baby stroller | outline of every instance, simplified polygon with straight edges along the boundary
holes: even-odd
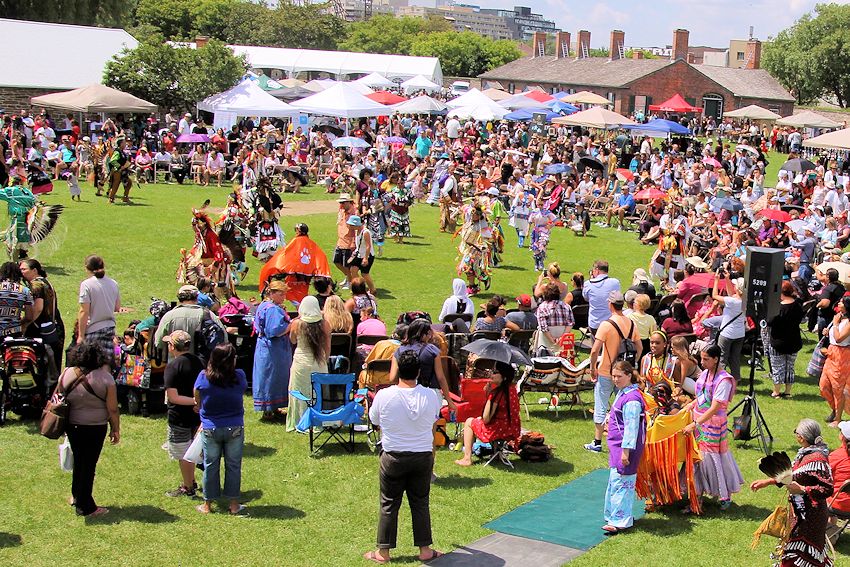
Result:
[[[7,412],[9,409],[24,418],[35,418],[39,417],[47,399],[47,380],[44,347],[40,338],[22,338],[6,337],[0,345],[2,352],[2,365],[0,371],[2,378],[2,387],[0,387],[0,425],[5,424]]]

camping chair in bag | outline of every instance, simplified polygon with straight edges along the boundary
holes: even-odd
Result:
[[[294,397],[307,403],[308,407],[296,427],[298,431],[309,432],[310,454],[314,455],[333,439],[337,441],[351,454],[354,450],[354,425],[362,423],[364,407],[359,396],[353,396],[353,390],[355,379],[355,374],[333,374],[311,373],[311,393],[310,397],[299,391],[289,391]],[[324,439],[318,447],[313,447],[324,435]],[[346,427],[348,431],[347,438],[345,432]]]

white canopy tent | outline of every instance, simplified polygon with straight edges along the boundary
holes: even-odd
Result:
[[[625,125],[631,125],[636,124],[633,120],[600,106],[595,106],[593,108],[570,115],[552,119],[552,124],[561,124],[573,126],[580,126],[589,128],[612,129]]]
[[[835,121],[809,110],[805,110],[800,113],[778,119],[776,124],[801,128],[808,128],[831,129],[841,128],[843,124]]]
[[[304,84],[303,87],[311,91],[316,92],[320,92],[332,86],[338,82],[332,79],[314,79]]]
[[[392,106],[395,112],[401,114],[438,114],[446,111],[447,108],[445,104],[426,95],[422,95]]]
[[[754,120],[764,120],[766,121],[777,120],[781,118],[781,116],[765,108],[755,105],[750,105],[736,110],[722,113],[724,117],[733,118],[740,118]]]
[[[805,147],[809,147],[827,149],[841,149],[846,150],[850,149],[850,127],[845,129],[834,131],[802,141]]]
[[[232,113],[238,116],[278,117],[293,117],[300,113],[297,109],[266,92],[253,81],[249,79],[244,81],[227,91],[210,96],[197,104],[198,109],[214,113],[223,112]]]
[[[501,119],[510,111],[503,107],[499,107],[498,105],[492,106],[485,104],[474,105],[459,107],[453,109],[449,111],[448,116],[474,120],[483,122]]]
[[[352,82],[365,85],[371,88],[388,88],[395,87],[396,83],[388,79],[379,73],[374,72]]]
[[[352,118],[376,116],[386,116],[395,112],[392,108],[374,101],[365,96],[349,83],[338,83],[323,91],[295,102],[291,105],[304,113],[345,118]]]
[[[366,95],[376,92],[371,88],[365,84],[354,81],[344,83],[349,85],[361,94]]]
[[[479,90],[474,88],[460,96],[447,102],[446,105],[449,109],[465,107],[485,106],[490,108],[497,112],[501,110],[506,110],[505,108],[488,97]]]
[[[498,104],[506,108],[513,110],[532,108],[538,109],[544,107],[545,103],[536,100],[523,94],[520,94],[498,101]]]
[[[421,75],[437,83],[442,83],[443,75],[438,58],[338,51],[328,51],[236,45],[229,45],[236,55],[245,55],[251,67],[258,69],[278,69],[284,71],[290,78],[302,72],[325,72],[343,80],[349,75],[377,72],[385,77],[405,79]]]
[[[402,89],[407,93],[423,90],[430,93],[438,91],[443,87],[420,74],[419,74],[401,83]]]
[[[484,90],[483,93],[484,94],[493,100],[498,102],[512,97],[511,94],[503,90],[491,87]]]

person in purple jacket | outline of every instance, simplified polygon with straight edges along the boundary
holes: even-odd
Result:
[[[632,512],[635,496],[636,475],[645,443],[646,429],[645,407],[642,395],[637,385],[638,374],[629,362],[619,361],[612,366],[612,379],[618,392],[609,414],[609,431],[608,438],[610,475],[605,497],[604,516],[606,523],[602,528],[606,535],[614,535],[633,526],[634,519]]]
[[[201,371],[194,385],[195,407],[200,413],[204,452],[204,468],[203,483],[204,503],[196,507],[204,515],[210,513],[212,502],[218,500],[222,495],[220,479],[220,462],[223,455],[225,463],[225,476],[223,496],[229,500],[229,510],[232,515],[246,515],[244,506],[239,503],[241,484],[241,468],[244,443],[244,416],[243,395],[247,388],[246,376],[243,370],[236,368],[236,349],[231,343],[217,345],[212,352],[206,369]]]

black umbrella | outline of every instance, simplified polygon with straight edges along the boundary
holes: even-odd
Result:
[[[816,169],[817,165],[807,159],[796,158],[785,162],[779,170],[783,170],[796,173],[801,173]]]
[[[301,167],[293,166],[288,168],[285,170],[301,183],[302,187],[308,185],[308,181],[302,172]]]
[[[588,156],[585,156],[579,159],[579,165],[584,166],[584,168],[590,168],[602,171],[605,168],[602,162],[596,158]]]
[[[470,353],[478,355],[481,358],[503,362],[508,364],[527,365],[531,365],[532,362],[528,355],[519,349],[501,340],[479,339],[461,348]]]

